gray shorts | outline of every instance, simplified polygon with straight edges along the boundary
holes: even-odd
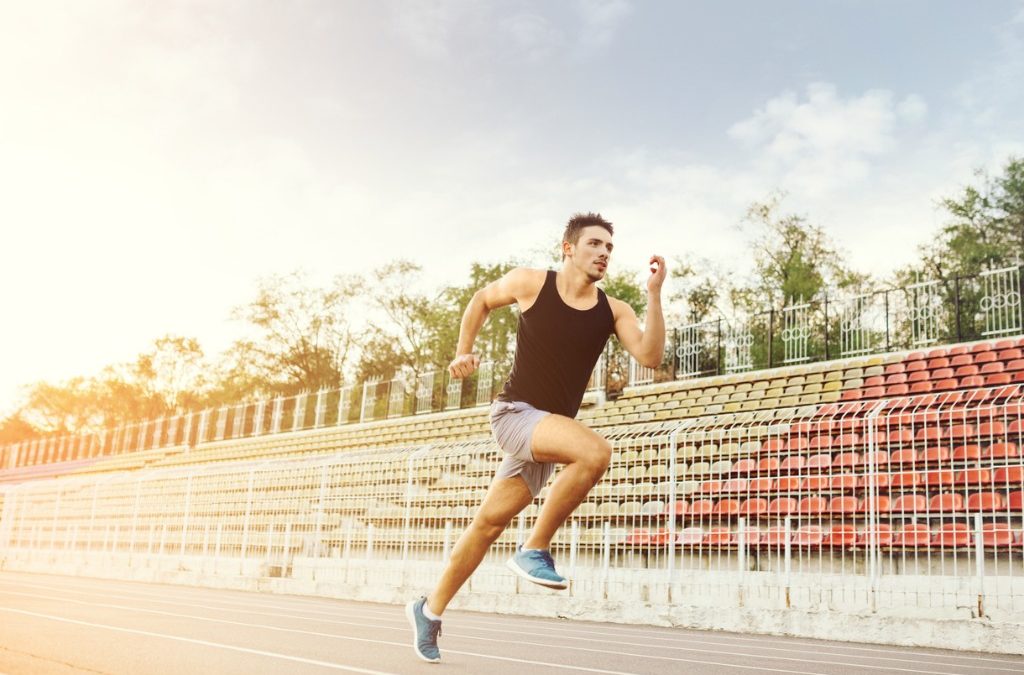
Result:
[[[493,436],[505,454],[496,474],[496,478],[510,478],[520,474],[535,498],[550,478],[555,467],[554,463],[535,462],[531,449],[531,441],[534,429],[539,422],[550,413],[535,408],[528,403],[519,401],[511,402],[495,400],[490,407],[490,421]]]

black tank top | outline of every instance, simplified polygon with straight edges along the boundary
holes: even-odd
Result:
[[[605,293],[599,288],[597,305],[587,310],[577,310],[565,304],[556,288],[556,272],[549,269],[542,288],[534,304],[519,317],[514,362],[509,378],[498,398],[505,401],[524,401],[538,409],[574,418],[577,413],[593,369],[614,327],[614,318]]]

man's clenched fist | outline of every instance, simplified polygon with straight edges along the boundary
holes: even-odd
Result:
[[[448,368],[451,377],[459,379],[468,377],[480,366],[480,360],[478,356],[474,354],[464,354],[455,358],[450,364]]]

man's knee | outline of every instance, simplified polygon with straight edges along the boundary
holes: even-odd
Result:
[[[478,513],[472,522],[471,527],[477,536],[491,543],[495,542],[511,521],[497,517],[484,513]]]
[[[612,453],[612,447],[610,443],[602,437],[595,435],[583,458],[584,463],[598,476],[603,475],[610,462]]]

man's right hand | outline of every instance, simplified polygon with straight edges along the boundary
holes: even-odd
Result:
[[[472,374],[480,366],[480,360],[478,356],[474,354],[464,354],[455,358],[450,364],[448,368],[450,374],[452,378],[459,379],[465,378]]]

